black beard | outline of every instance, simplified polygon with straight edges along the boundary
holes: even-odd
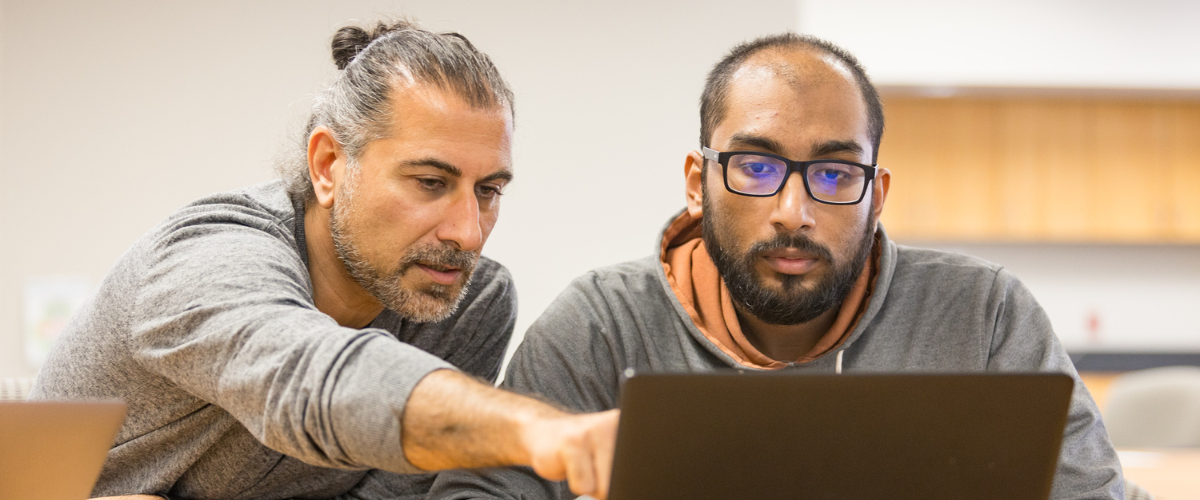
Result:
[[[732,300],[746,312],[766,323],[777,325],[794,325],[811,321],[844,301],[861,273],[873,246],[875,221],[874,212],[870,213],[858,246],[846,263],[834,259],[829,249],[800,234],[778,234],[772,239],[756,242],[741,256],[731,255],[722,243],[720,234],[725,228],[705,194],[703,201],[702,236],[705,245],[728,289]],[[781,275],[781,293],[767,287],[755,271],[755,264],[763,253],[780,248],[794,248],[828,262],[832,271],[808,290],[801,285],[802,276]]]

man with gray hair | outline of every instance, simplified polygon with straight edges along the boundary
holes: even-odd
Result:
[[[95,296],[70,323],[41,372],[32,396],[39,399],[121,399],[130,410],[95,487],[95,495],[156,495],[171,498],[419,498],[434,478],[413,473],[459,467],[527,465],[549,479],[568,480],[577,493],[605,496],[617,414],[569,415],[535,400],[489,387],[475,378],[494,380],[515,321],[516,300],[508,271],[479,254],[498,217],[500,195],[511,180],[512,93],[488,58],[457,33],[434,34],[400,22],[371,28],[345,27],[333,38],[333,57],[341,71],[331,87],[319,95],[297,154],[283,180],[207,197],[184,207],[139,240],[110,271]]]

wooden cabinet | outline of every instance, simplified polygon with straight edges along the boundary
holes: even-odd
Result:
[[[936,98],[885,96],[886,127],[878,163],[892,171],[891,189],[882,219],[892,236],[901,239],[993,241],[1200,243],[1200,101],[1124,100],[1089,98],[971,97]]]

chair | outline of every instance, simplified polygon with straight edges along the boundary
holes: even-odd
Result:
[[[1153,500],[1156,498],[1139,485],[1127,479],[1125,481],[1125,490],[1126,500]]]
[[[1179,366],[1158,368],[1126,373],[1114,379],[1109,389],[1104,421],[1112,442],[1117,447],[1200,447],[1200,367]]]
[[[33,384],[33,379],[29,378],[6,378],[0,380],[0,401],[22,401],[27,398]]]

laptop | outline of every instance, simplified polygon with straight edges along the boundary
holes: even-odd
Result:
[[[119,402],[30,401],[26,402],[0,402],[0,499],[79,500],[89,498],[106,457],[124,420],[126,405]]]
[[[1064,374],[888,374],[823,375],[714,373],[636,375],[625,382],[621,396],[621,412],[609,500],[858,499],[1048,499],[1052,485],[1074,380]]]

